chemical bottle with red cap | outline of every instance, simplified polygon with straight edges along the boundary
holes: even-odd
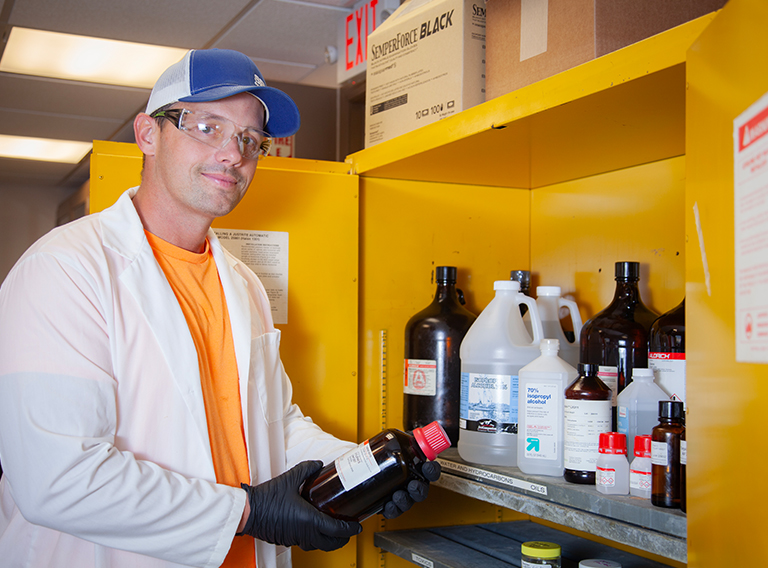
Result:
[[[652,464],[651,453],[652,445],[651,435],[636,435],[634,442],[634,458],[630,465],[630,495],[641,498],[647,499],[651,499],[652,483]]]
[[[629,491],[629,465],[626,454],[626,437],[623,433],[611,432],[602,432],[599,438],[599,454],[596,465],[596,489],[603,494],[616,495],[627,495]]]
[[[322,512],[339,519],[359,522],[381,511],[393,492],[405,488],[412,479],[425,480],[421,472],[422,466],[428,461],[436,460],[438,454],[451,445],[450,439],[439,423],[435,421],[421,428],[417,428],[410,434],[394,429],[387,429],[372,437],[327,465],[305,483],[301,495]]]

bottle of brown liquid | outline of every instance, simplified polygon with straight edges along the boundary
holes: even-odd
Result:
[[[564,479],[569,482],[583,484],[595,484],[597,459],[599,455],[599,438],[601,433],[611,431],[611,389],[597,377],[598,365],[578,364],[579,376],[565,389],[564,414]]]
[[[683,512],[687,512],[687,452],[686,431],[684,429],[681,435],[680,462],[681,463],[680,484],[680,507]]]
[[[600,366],[600,378],[613,390],[612,430],[617,430],[616,413],[616,397],[631,381],[632,369],[637,367],[644,368],[648,367],[648,330],[658,315],[643,304],[638,287],[639,275],[639,262],[615,262],[616,289],[613,300],[609,305],[584,324],[580,339],[580,362]]]
[[[447,433],[454,447],[458,443],[461,378],[460,344],[477,316],[463,307],[463,293],[456,287],[457,269],[451,266],[437,266],[436,273],[437,290],[433,301],[429,306],[412,317],[405,327],[404,355],[405,359],[403,412],[404,420],[404,429],[409,431],[437,420]]]
[[[659,401],[659,424],[653,428],[651,436],[652,442],[652,488],[651,501],[653,505],[668,508],[680,508],[680,486],[681,474],[680,449],[682,435],[685,429],[683,403],[679,401]]]
[[[396,429],[387,429],[372,437],[326,466],[303,484],[302,496],[322,512],[339,519],[359,522],[377,513],[381,512],[394,491],[405,488],[412,479],[424,480],[420,468],[427,461],[434,460],[440,452],[450,446],[450,441],[442,428],[436,421],[424,427],[415,429],[411,435]]]
[[[649,333],[648,348],[649,353],[648,367],[654,370],[657,384],[674,400],[679,400],[685,403],[686,368],[685,347],[685,298],[681,303],[668,312],[659,317],[651,326]]]

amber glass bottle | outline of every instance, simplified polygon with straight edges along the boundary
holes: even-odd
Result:
[[[683,512],[687,512],[687,450],[686,433],[684,429],[681,435],[681,444],[680,461],[681,465],[680,480],[680,507]]]
[[[685,298],[681,303],[668,312],[659,317],[651,326],[649,332],[648,349],[648,367],[654,370],[657,384],[674,400],[679,400],[685,403],[686,373],[685,340]]]
[[[410,319],[405,327],[404,364],[404,388],[403,411],[404,429],[409,431],[437,420],[447,433],[454,447],[458,441],[461,380],[460,343],[477,317],[463,306],[463,293],[456,287],[457,269],[451,266],[438,266],[435,273],[437,288],[433,302]]]
[[[580,339],[580,362],[600,366],[600,377],[613,391],[612,429],[616,431],[616,397],[631,382],[632,368],[648,366],[648,330],[658,315],[642,303],[638,286],[639,276],[639,262],[615,262],[616,289],[613,300],[609,305],[584,324]]]
[[[683,403],[679,401],[659,401],[659,423],[652,431],[652,488],[651,501],[653,505],[668,508],[680,508],[680,484],[681,474],[680,451],[682,435],[685,429]]]
[[[412,479],[424,480],[420,467],[427,461],[434,460],[440,452],[451,445],[445,432],[436,421],[422,428],[415,429],[411,435],[396,429],[387,429],[372,437],[326,466],[303,484],[302,496],[322,512],[339,519],[359,522],[381,511],[393,492],[406,487]]]
[[[611,404],[612,394],[610,388],[597,377],[598,365],[578,364],[579,376],[565,389],[564,414],[564,479],[569,482],[583,484],[595,484],[596,464],[599,453],[599,439],[600,433],[611,431]]]

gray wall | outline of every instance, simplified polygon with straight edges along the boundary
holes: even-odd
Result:
[[[337,90],[333,89],[283,83],[270,82],[269,85],[284,91],[297,103],[301,117],[301,127],[295,138],[296,150],[296,157],[308,159],[336,161],[343,158],[337,157]]]
[[[71,191],[55,188],[42,188],[23,185],[5,185],[0,187],[0,241],[3,245],[0,249],[0,281],[3,281],[14,264],[27,248],[56,225],[57,209],[59,204]]]

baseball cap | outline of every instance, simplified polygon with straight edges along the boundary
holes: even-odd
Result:
[[[262,102],[266,111],[264,129],[271,137],[284,137],[292,135],[299,129],[300,117],[297,106],[289,96],[278,89],[267,86],[258,68],[249,57],[237,51],[224,49],[208,49],[204,50],[191,50],[178,62],[166,69],[157,81],[150,95],[146,110],[146,114],[151,114],[158,109],[168,104],[178,102],[208,102],[218,100],[244,92],[249,92]]]

